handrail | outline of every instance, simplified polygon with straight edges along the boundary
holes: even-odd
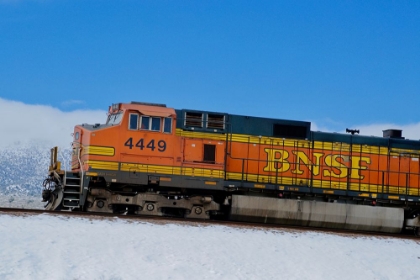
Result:
[[[80,195],[83,191],[84,174],[84,173],[81,160],[80,156],[81,152],[82,147],[81,149],[80,145],[77,149],[78,150],[77,155],[79,163],[80,173],[81,171],[80,186],[80,191],[79,189]]]

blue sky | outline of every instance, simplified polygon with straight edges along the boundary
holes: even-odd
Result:
[[[208,110],[248,115],[312,121],[320,128],[341,132],[347,127],[357,128],[379,124],[399,126],[420,124],[420,1],[145,1],[128,1],[50,0],[38,1],[0,0],[0,98],[11,101],[19,101],[29,105],[38,104],[51,106],[65,112],[77,110],[106,110],[111,103],[135,101],[165,103],[170,107]]]

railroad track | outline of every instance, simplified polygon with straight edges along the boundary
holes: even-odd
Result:
[[[163,224],[161,223],[176,223],[207,226],[214,225],[219,225],[237,228],[247,228],[263,230],[274,230],[295,231],[302,232],[309,231],[321,233],[339,235],[351,237],[363,237],[386,238],[393,238],[409,240],[420,242],[420,237],[414,235],[412,231],[409,231],[398,234],[361,231],[356,231],[337,229],[319,228],[274,224],[266,224],[247,222],[242,222],[222,220],[207,220],[189,219],[173,217],[128,215],[111,213],[96,213],[72,211],[50,211],[39,209],[33,209],[11,208],[0,207],[0,215],[7,214],[16,215],[20,215],[24,214],[29,215],[38,215],[45,214],[53,216],[62,216],[83,217],[93,219],[116,218],[124,220],[132,220]]]

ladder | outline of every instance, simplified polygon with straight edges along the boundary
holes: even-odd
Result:
[[[82,193],[82,181],[79,174],[80,173],[66,172],[64,177],[64,181],[63,183],[64,187],[62,205],[62,210],[66,211],[71,211],[75,208],[78,208],[80,204],[80,196]]]

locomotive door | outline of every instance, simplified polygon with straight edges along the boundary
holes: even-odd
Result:
[[[189,138],[184,138],[183,157],[183,162],[186,163],[198,163],[203,162],[203,155],[202,157],[203,151],[203,139]]]
[[[388,187],[387,192],[391,194],[408,195],[414,195],[418,196],[420,193],[419,189],[420,183],[420,178],[419,174],[420,168],[419,156],[416,154],[410,154],[406,153],[408,154],[391,155],[390,162],[389,176],[388,183]]]

